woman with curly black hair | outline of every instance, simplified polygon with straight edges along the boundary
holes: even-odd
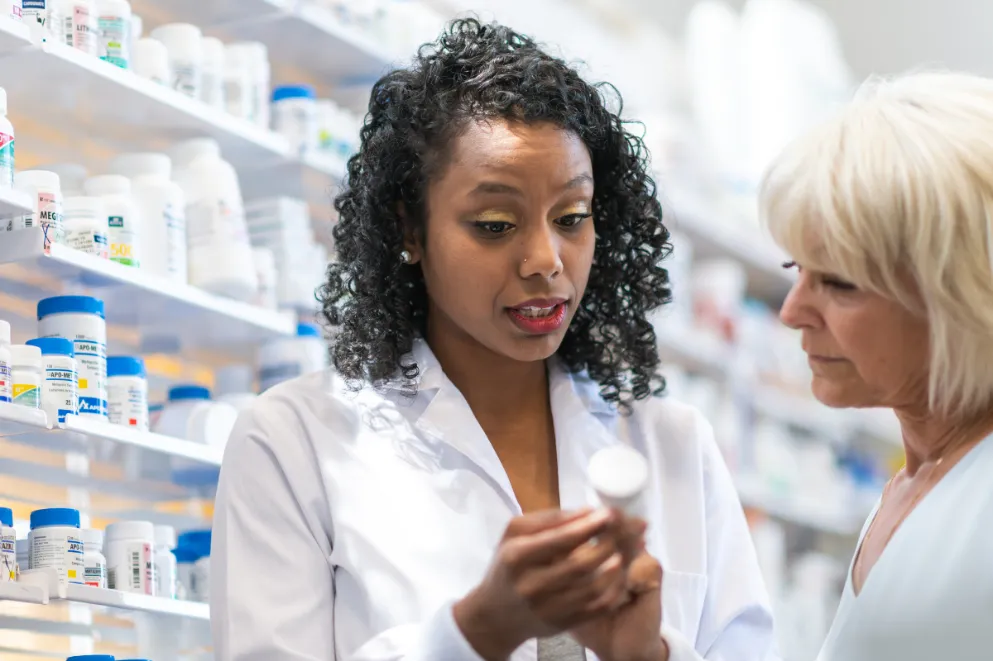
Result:
[[[332,370],[285,383],[267,392],[240,420],[226,451],[216,505],[212,582],[214,643],[221,661],[466,661],[513,659],[631,661],[757,661],[772,658],[772,623],[744,516],[709,426],[696,411],[661,397],[655,334],[646,316],[671,297],[662,260],[670,250],[644,148],[596,88],[529,39],[505,27],[461,19],[419,53],[412,66],[385,75],[373,88],[358,154],[349,161],[347,185],[337,199],[336,256],[321,292],[324,314],[334,333]],[[644,520],[591,504],[586,467],[598,449],[631,446],[648,458]]]

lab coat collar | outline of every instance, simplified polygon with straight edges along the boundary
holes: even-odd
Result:
[[[590,503],[585,477],[588,460],[597,450],[619,442],[612,429],[617,420],[617,412],[600,397],[597,384],[580,374],[570,374],[558,359],[553,358],[549,365],[549,384],[558,459],[560,502],[563,508],[581,507]],[[495,451],[461,393],[447,377],[426,341],[417,339],[411,354],[419,369],[417,397],[430,397],[430,402],[414,422],[421,435],[455,449],[472,462],[488,477],[514,511],[520,514],[520,508],[507,475]]]

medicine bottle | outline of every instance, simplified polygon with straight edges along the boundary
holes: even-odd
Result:
[[[33,511],[30,517],[30,546],[29,565],[31,570],[49,568],[56,569],[61,585],[84,584],[84,548],[80,529],[80,516],[78,510],[66,508],[53,508]]]
[[[10,403],[12,399],[12,368],[11,363],[12,359],[10,345],[11,334],[9,322],[0,319],[0,403]]]
[[[86,585],[99,588],[107,588],[106,571],[107,562],[103,553],[104,533],[97,529],[82,529],[81,534],[84,546],[84,580]]]
[[[132,196],[131,182],[125,177],[120,175],[103,175],[88,179],[84,185],[87,195],[101,197],[107,218],[109,250],[110,260],[128,266],[139,267],[141,260],[141,220],[139,212]]]
[[[102,198],[87,196],[74,196],[65,198],[64,203],[64,217],[65,239],[67,246],[102,259],[109,259],[108,220]]]
[[[69,340],[62,338],[40,338],[28,341],[27,345],[36,347],[41,351],[43,372],[42,371],[41,407],[46,413],[49,424],[65,423],[67,415],[75,415],[78,409],[77,394],[77,375],[73,343]]]
[[[6,91],[0,87],[0,189],[10,189],[14,184],[15,160],[15,135],[14,128],[7,116],[8,108]]]
[[[12,400],[14,404],[36,409],[41,407],[41,397],[43,377],[42,356],[41,350],[34,346],[22,345],[11,345],[12,387]],[[49,421],[54,424],[54,419]]]

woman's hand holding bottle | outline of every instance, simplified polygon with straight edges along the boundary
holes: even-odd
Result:
[[[573,629],[586,622],[609,614],[624,600],[628,587],[628,568],[641,549],[644,524],[609,510],[570,512],[551,510],[516,517],[508,526],[489,571],[478,587],[455,605],[455,620],[468,641],[479,654],[489,661],[502,661],[528,639],[548,636]]]

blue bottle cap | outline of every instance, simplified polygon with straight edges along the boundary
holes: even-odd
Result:
[[[191,547],[178,547],[171,551],[176,558],[178,564],[190,564],[194,563],[202,557],[197,550]]]
[[[209,551],[212,537],[212,531],[208,529],[204,530],[194,530],[185,532],[180,534],[177,539],[177,548],[189,548],[202,553],[202,555],[209,555]]]
[[[301,323],[297,325],[297,337],[321,337],[321,331],[315,324]]]
[[[38,302],[37,309],[38,320],[50,315],[64,313],[71,313],[94,314],[105,319],[104,304],[102,300],[86,296],[59,296],[44,299]]]
[[[274,88],[271,101],[274,103],[286,99],[302,98],[307,99],[316,99],[315,89],[308,85],[287,85]]]
[[[193,385],[183,385],[170,388],[168,392],[168,401],[197,400],[210,400],[210,390],[204,387]]]
[[[0,525],[8,527],[13,527],[13,514],[12,509],[4,507],[0,507]]]
[[[33,511],[30,516],[30,526],[31,530],[42,527],[53,526],[66,526],[80,528],[80,515],[78,510],[67,508],[49,508]]]
[[[67,339],[58,337],[35,338],[26,342],[27,345],[36,347],[40,349],[43,355],[59,355],[63,356],[74,357],[74,346],[73,342]]]
[[[110,655],[103,655],[98,654],[94,655],[80,655],[68,657],[67,661],[115,661],[114,657]]]
[[[144,363],[142,358],[138,357],[122,356],[111,356],[107,358],[107,377],[123,377],[132,376],[145,378],[146,374]]]

